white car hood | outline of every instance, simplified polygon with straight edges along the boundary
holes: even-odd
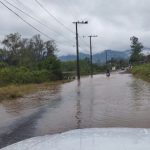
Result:
[[[104,128],[100,129],[87,129],[75,130],[59,134],[53,135],[49,135],[41,137],[37,137],[26,140],[12,145],[2,149],[3,150],[150,150],[150,129],[137,129],[117,128]]]

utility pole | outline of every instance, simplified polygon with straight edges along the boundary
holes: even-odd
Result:
[[[106,55],[106,69],[107,67],[107,50],[105,51]]]
[[[79,47],[78,34],[78,24],[88,24],[88,21],[80,21],[82,22],[78,21],[76,22],[72,22],[75,24],[76,28],[76,46],[77,60],[77,68],[76,66],[77,70],[77,79],[80,80],[80,70],[79,57]]]
[[[93,77],[93,62],[92,49],[92,38],[95,37],[99,37],[96,35],[91,35],[87,37],[91,38],[90,39],[90,59],[91,73],[91,77]]]

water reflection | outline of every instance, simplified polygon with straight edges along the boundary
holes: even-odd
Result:
[[[51,91],[41,91],[40,93],[36,93],[14,101],[4,101],[0,103],[0,140],[2,139],[4,145],[22,140],[22,139],[31,137],[62,132],[78,128],[115,127],[125,127],[150,128],[150,84],[141,80],[133,78],[132,75],[125,74],[113,73],[109,79],[104,75],[98,75],[93,77],[92,79],[89,77],[82,78],[80,82],[75,81],[58,86]],[[10,140],[10,136],[13,140]],[[5,136],[2,134],[5,133]],[[1,146],[1,140],[0,143]]]
[[[135,104],[135,105],[138,110],[142,110],[143,105],[144,107],[145,108],[150,106],[146,104],[149,104],[150,98],[149,99],[150,89],[150,84],[146,82],[139,79],[133,79],[132,83],[131,84],[132,98]]]
[[[92,127],[93,125],[94,111],[94,90],[93,81],[91,78],[90,82],[90,86],[91,84],[90,89],[90,93],[89,102],[90,100],[89,107],[89,127]]]
[[[80,88],[81,84],[80,80],[78,80],[77,83],[77,92],[76,90],[77,94],[76,100],[77,102],[76,108],[77,108],[76,116],[75,116],[77,120],[77,129],[80,129],[81,127],[81,101],[80,96],[81,98],[80,93],[81,91],[80,90],[81,86]]]

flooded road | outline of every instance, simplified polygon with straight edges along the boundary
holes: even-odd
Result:
[[[82,78],[80,84],[77,83],[77,81],[56,86],[52,91],[42,91],[25,97],[17,100],[3,101],[0,104],[0,148],[5,146],[31,137],[57,133],[79,128],[123,127],[146,128],[150,128],[150,84],[139,79],[135,79],[131,74],[125,74],[113,73],[109,79],[104,75],[97,75],[92,79],[89,77]]]

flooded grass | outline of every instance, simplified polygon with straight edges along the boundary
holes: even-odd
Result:
[[[9,85],[0,87],[0,102],[1,100],[14,99],[19,98],[24,96],[24,95],[28,94],[41,90],[50,90],[54,88],[54,86],[58,85],[59,84],[67,82],[68,81],[57,81],[53,82],[38,84],[33,84],[17,85]]]

